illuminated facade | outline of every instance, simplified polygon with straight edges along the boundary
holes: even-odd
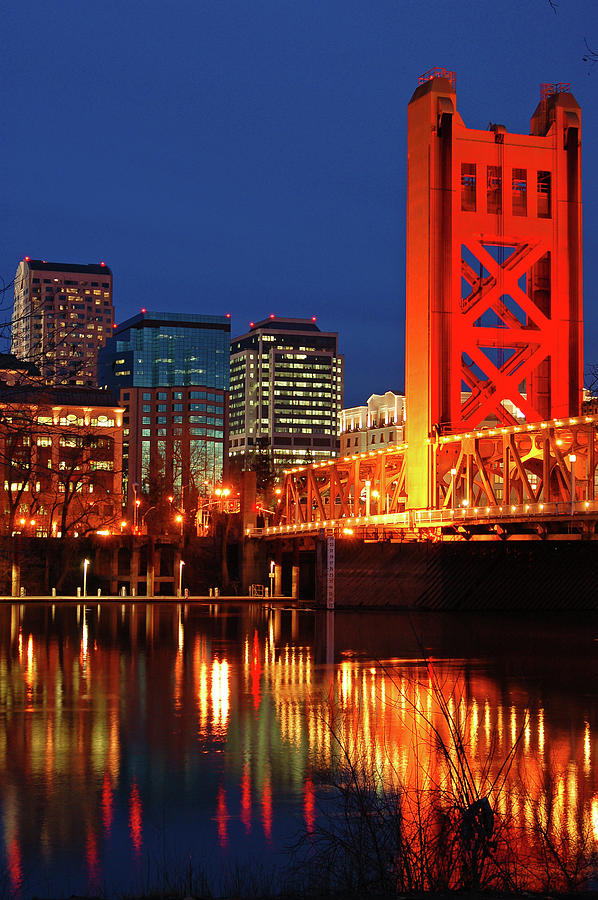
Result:
[[[112,271],[104,263],[84,265],[33,260],[26,257],[19,263],[14,282],[14,306],[12,318],[12,351],[18,358],[35,363],[48,383],[97,386],[97,355],[113,328],[114,316]]]
[[[92,388],[35,384],[3,384],[0,388],[0,485],[4,533],[20,533],[42,537],[52,537],[84,535],[92,531],[117,529],[121,516],[122,441],[122,411],[109,393]]]
[[[322,332],[315,323],[315,319],[291,319],[272,317],[251,325],[250,331],[231,342],[231,394],[230,399],[231,433],[229,454],[232,459],[248,460],[259,450],[268,452],[277,471],[294,463],[332,458],[338,454],[339,415],[343,404],[344,358],[338,352],[338,333]]]
[[[123,448],[123,489],[131,507],[136,490],[148,494],[173,493],[178,503],[187,509],[199,495],[208,492],[206,482],[211,486],[222,482],[225,466],[225,450],[228,439],[228,407],[230,318],[226,316],[142,312],[120,324],[100,354],[100,383],[110,387],[125,408]]]
[[[539,104],[532,117],[530,135],[509,133],[503,125],[492,124],[487,131],[467,128],[457,110],[454,73],[435,69],[421,77],[408,109],[407,292],[406,343],[406,382],[409,454],[407,495],[412,508],[433,506],[434,480],[431,443],[436,433],[466,431],[493,418],[496,425],[514,426],[513,406],[531,423],[578,415],[582,390],[581,111],[567,84],[543,85]]]
[[[367,405],[343,409],[340,414],[340,457],[352,454],[403,443],[404,437],[405,409],[405,396],[388,391],[383,395],[374,394],[367,400]]]

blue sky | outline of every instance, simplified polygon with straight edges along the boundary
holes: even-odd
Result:
[[[584,38],[598,48],[598,0],[559,0],[556,16],[546,0],[154,0],[57,1],[9,0],[3,13],[3,51],[0,61],[3,107],[0,274],[9,282],[22,256],[77,262],[106,261],[114,271],[117,322],[144,308],[231,314],[233,335],[246,331],[249,322],[270,315],[317,316],[320,327],[338,331],[346,362],[346,405],[361,403],[372,393],[404,387],[406,108],[419,74],[436,65],[457,71],[458,108],[468,126],[486,128],[489,121],[503,122],[509,130],[527,132],[542,81],[568,81],[582,109],[583,125],[586,362],[598,363],[598,313],[595,302],[598,259],[598,69],[583,63]]]

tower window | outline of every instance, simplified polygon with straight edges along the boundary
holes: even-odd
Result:
[[[461,209],[464,211],[476,211],[476,165],[473,163],[463,163],[461,166]]]

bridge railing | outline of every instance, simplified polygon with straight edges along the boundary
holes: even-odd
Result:
[[[305,533],[328,533],[346,537],[362,534],[370,527],[379,527],[410,532],[422,529],[454,525],[456,527],[465,522],[469,525],[511,521],[518,522],[561,519],[569,520],[575,517],[594,516],[598,513],[598,500],[580,500],[573,502],[527,503],[477,507],[462,506],[455,508],[410,510],[401,513],[351,517],[246,529],[246,537],[271,537]]]

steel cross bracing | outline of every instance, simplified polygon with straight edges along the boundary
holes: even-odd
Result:
[[[539,531],[547,522],[563,519],[597,519],[598,416],[581,416],[576,418],[472,430],[466,433],[436,436],[431,442],[435,504],[428,509],[411,509],[406,491],[407,445],[394,446],[291,470],[285,473],[280,516],[274,525],[258,530],[259,534],[275,536],[326,529],[348,534],[360,528],[365,538],[369,526],[406,533],[457,526],[494,525],[512,520],[531,521]]]

